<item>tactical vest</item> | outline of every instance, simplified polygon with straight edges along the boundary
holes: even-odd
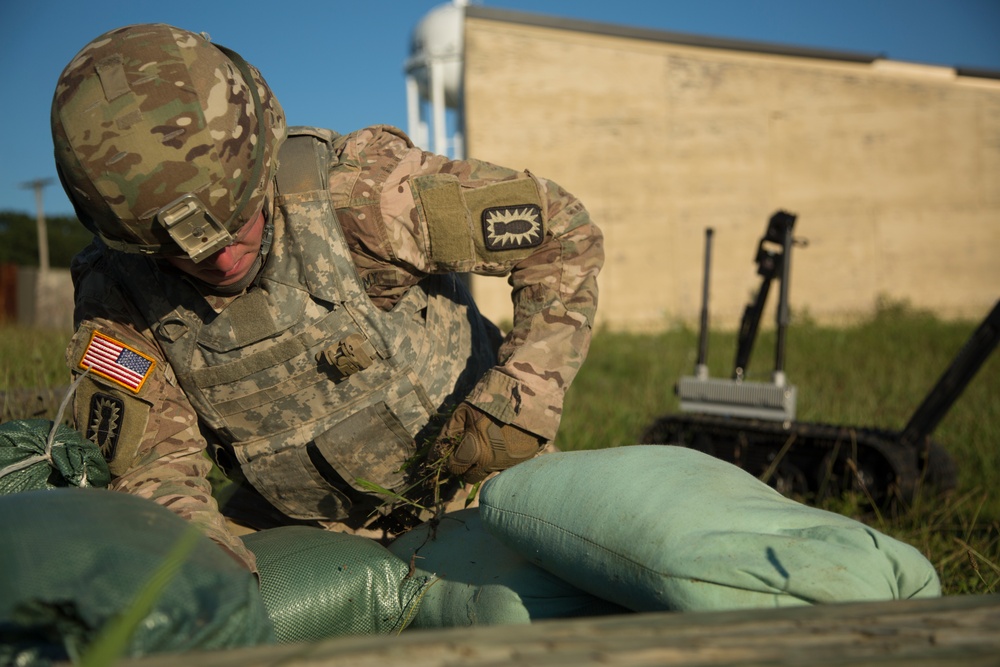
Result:
[[[139,287],[134,279],[124,281],[164,351],[182,387],[202,421],[235,456],[245,478],[284,514],[297,519],[344,519],[375,500],[366,481],[396,492],[406,485],[404,466],[434,433],[435,418],[459,402],[495,362],[498,337],[494,326],[482,318],[463,284],[453,276],[433,276],[418,283],[389,311],[379,310],[368,297],[355,268],[328,191],[328,169],[336,164],[335,135],[322,130],[294,127],[280,152],[276,203],[284,215],[275,216],[274,244],[255,286],[216,314],[191,282],[154,270],[155,284]],[[137,270],[127,265],[145,259],[120,255],[124,271]]]

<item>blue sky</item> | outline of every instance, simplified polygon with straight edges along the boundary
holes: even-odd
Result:
[[[132,23],[164,22],[195,31],[208,32],[214,41],[235,50],[259,67],[283,104],[290,123],[320,125],[344,132],[380,122],[407,128],[403,66],[407,56],[411,31],[426,13],[446,0],[319,1],[245,2],[106,0],[0,0],[0,87],[6,98],[0,109],[0,126],[6,131],[0,143],[0,209],[35,213],[34,196],[20,185],[32,179],[54,177],[48,117],[53,87],[62,68],[84,44],[108,29]],[[1000,71],[1000,0],[483,0],[472,4],[712,37],[721,37],[876,54],[899,60]],[[45,189],[45,210],[52,214],[68,214],[72,209],[57,184]]]

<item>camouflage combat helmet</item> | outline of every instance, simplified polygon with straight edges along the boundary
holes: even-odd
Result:
[[[234,52],[211,43],[207,37],[162,24],[140,24],[109,31],[85,46],[61,73],[53,99],[51,120],[57,171],[81,221],[110,247],[119,251],[157,255],[185,255],[197,263],[233,241],[235,232],[260,209],[277,165],[276,156],[286,131],[283,110],[259,72]]]

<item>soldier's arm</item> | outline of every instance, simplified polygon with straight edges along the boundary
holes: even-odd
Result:
[[[395,283],[415,282],[423,274],[445,272],[472,272],[485,275],[509,276],[514,306],[513,326],[500,351],[497,366],[482,379],[468,400],[504,423],[512,424],[548,440],[554,437],[560,421],[564,394],[587,354],[597,303],[597,276],[603,263],[603,237],[580,201],[551,181],[476,160],[453,161],[415,149],[401,136],[386,128],[371,128],[351,136],[342,151],[346,168],[331,180],[332,191],[348,192],[351,201],[341,202],[342,220],[363,273],[369,273],[374,296],[392,295]],[[386,267],[397,267],[396,276]]]
[[[91,272],[77,287],[77,329],[67,350],[67,363],[75,374],[90,368],[74,396],[74,412],[77,428],[102,448],[112,473],[111,489],[133,494],[152,500],[194,523],[248,569],[255,570],[255,559],[239,539],[230,533],[212,495],[208,474],[212,466],[205,453],[206,443],[198,428],[196,413],[177,384],[172,371],[154,343],[139,332],[141,328],[126,322],[137,322],[115,289],[97,272]],[[115,355],[119,348],[129,350],[119,362]]]
[[[499,350],[499,365],[486,374],[468,400],[503,422],[512,424],[548,440],[554,439],[562,413],[563,397],[587,355],[597,306],[597,277],[604,260],[603,237],[582,204],[555,183],[536,178],[547,209],[547,229],[544,241],[529,256],[511,265],[508,280],[512,288],[513,327]]]

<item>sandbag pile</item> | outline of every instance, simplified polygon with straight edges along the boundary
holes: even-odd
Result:
[[[412,628],[460,627],[478,625],[520,624],[544,619],[607,615],[629,611],[616,604],[588,593],[530,562],[521,555],[507,547],[485,529],[478,509],[467,509],[447,514],[438,521],[421,525],[396,539],[389,547],[390,551],[413,565],[413,577],[428,582],[412,622]]]
[[[124,656],[250,646],[274,642],[274,631],[253,575],[230,558],[220,547],[170,510],[142,498],[101,489],[60,488],[0,496],[0,642],[0,664],[35,665],[79,659],[110,622],[134,609],[140,592],[166,565],[171,576],[167,585],[143,614],[123,649]],[[178,543],[193,539],[186,553],[171,557],[171,552]]]
[[[506,470],[483,485],[478,508],[453,512],[402,535],[388,549],[369,539],[302,526],[286,526],[242,537],[257,559],[259,582],[217,545],[175,514],[149,500],[97,488],[108,483],[108,471],[98,447],[70,429],[41,419],[0,424],[0,605],[0,664],[38,665],[76,659],[111,620],[134,608],[137,594],[168,563],[174,576],[123,648],[125,656],[289,642],[308,642],[349,635],[398,633],[405,629],[527,623],[543,619],[653,611],[707,611],[939,596],[941,587],[933,567],[917,550],[852,519],[792,502],[736,466],[687,448],[653,445],[548,454]],[[194,537],[190,551],[179,558],[173,551],[180,541]]]
[[[525,462],[491,479],[481,491],[480,509],[484,526],[506,546],[563,580],[594,595],[636,611],[707,611],[857,601],[889,600],[940,596],[940,582],[932,565],[918,550],[848,517],[806,506],[783,496],[738,467],[685,447],[642,445],[601,450],[555,453]]]
[[[304,526],[286,526],[254,533],[240,538],[255,556],[260,576],[260,589],[279,642],[285,643],[314,641],[348,635],[396,634],[411,623],[429,578],[411,575],[409,565],[373,540],[354,535],[331,532]]]
[[[400,632],[411,620],[428,578],[410,576],[409,565],[372,540],[300,526],[281,527],[242,538],[257,558],[260,582],[215,544],[174,513],[150,500],[96,488],[107,486],[111,477],[99,447],[72,429],[39,419],[13,421],[0,425],[0,544],[6,545],[0,551],[0,664],[42,665],[79,658],[111,621],[134,608],[140,590],[160,575],[165,562],[173,572],[168,586],[142,618],[121,654],[131,657],[160,653],[253,646],[266,643],[312,641],[338,636]],[[194,546],[176,562],[169,563],[179,542],[194,537]]]
[[[41,419],[14,420],[0,425],[0,496],[23,491],[68,487],[106,487],[111,480],[107,464],[98,447],[78,432],[64,425]]]

